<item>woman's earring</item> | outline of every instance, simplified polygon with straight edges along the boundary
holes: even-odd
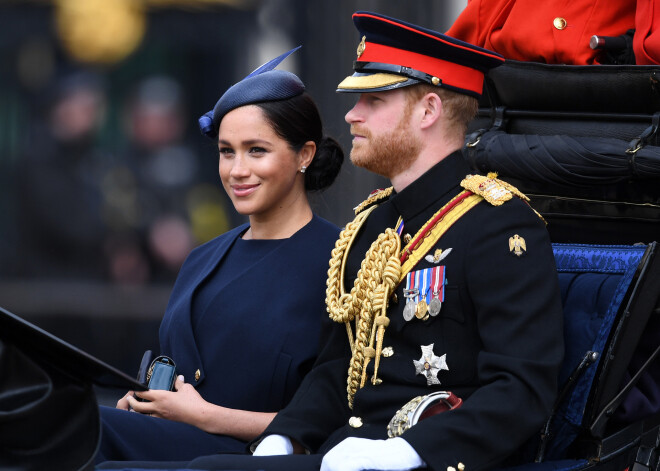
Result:
[[[307,168],[306,166],[302,166],[300,170],[300,171],[303,175],[305,173]]]

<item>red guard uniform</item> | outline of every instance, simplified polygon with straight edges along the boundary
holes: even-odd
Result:
[[[592,35],[609,36],[618,36],[635,27],[635,0],[550,0],[546,1],[528,0],[468,0],[467,6],[446,34],[452,37],[498,52],[508,59],[558,64],[576,64],[580,65],[597,63],[598,51],[589,48],[589,41]]]

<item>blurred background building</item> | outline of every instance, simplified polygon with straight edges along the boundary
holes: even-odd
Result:
[[[465,0],[0,0],[0,173],[0,306],[37,324],[124,371],[133,373],[145,348],[157,349],[157,330],[176,272],[189,250],[244,221],[234,212],[218,181],[216,145],[199,135],[196,118],[210,109],[226,88],[267,60],[301,43],[304,47],[281,66],[299,74],[320,106],[328,134],[335,136],[348,152],[351,138],[343,117],[356,97],[334,93],[336,84],[350,73],[359,39],[349,16],[356,10],[373,10],[444,32],[463,9]],[[340,225],[351,218],[353,207],[373,189],[388,184],[347,162],[333,188],[313,196],[314,211]]]

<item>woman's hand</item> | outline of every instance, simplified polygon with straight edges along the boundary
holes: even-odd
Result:
[[[117,402],[116,407],[118,409],[126,410],[126,411],[130,410],[128,399],[129,395],[132,398],[134,394],[134,391],[129,391],[128,393]]]
[[[190,384],[185,383],[183,376],[178,376],[174,385],[175,391],[152,390],[137,392],[137,396],[151,402],[141,402],[130,395],[127,395],[118,402],[118,406],[125,399],[130,407],[135,411],[143,414],[175,421],[187,423],[201,428],[210,405],[207,401],[204,400],[194,387]]]
[[[203,399],[192,385],[184,382],[183,376],[179,376],[175,383],[175,391],[152,390],[136,392],[135,395],[151,402],[140,402],[134,397],[132,390],[117,403],[117,408],[129,408],[138,413],[185,423],[195,426],[209,433],[227,435],[246,441],[252,440],[262,433],[275,416],[275,412],[259,412],[231,409],[210,403]]]

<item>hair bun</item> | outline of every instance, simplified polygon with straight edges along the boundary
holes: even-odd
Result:
[[[309,191],[315,191],[322,190],[328,187],[333,183],[340,171],[344,158],[344,153],[341,147],[337,141],[330,137],[323,137],[320,142],[317,149],[313,160],[305,173],[305,189]]]

